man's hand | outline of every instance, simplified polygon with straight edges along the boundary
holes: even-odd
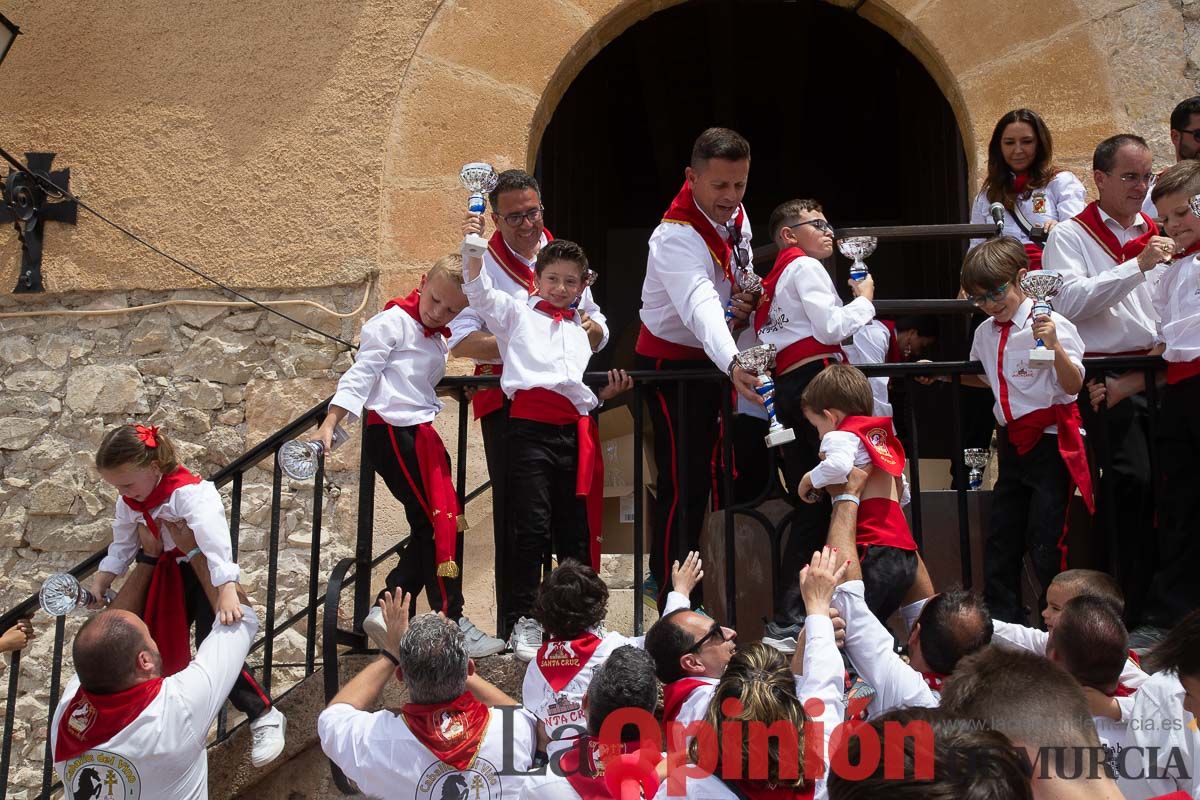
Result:
[[[236,581],[228,581],[217,588],[217,601],[215,609],[218,621],[224,625],[232,625],[239,621],[243,618],[241,603],[238,593],[238,586]]]
[[[943,375],[927,376],[914,376],[914,380],[919,384],[928,386],[938,382],[950,382],[949,376]],[[919,359],[914,363],[934,363],[929,359]]]
[[[1161,263],[1169,262],[1174,255],[1176,248],[1175,242],[1171,238],[1163,236],[1153,236],[1137,257],[1138,266],[1144,272],[1149,271]]]
[[[90,609],[102,609],[108,604],[105,596],[117,576],[115,574],[103,571],[99,571],[94,574],[90,587],[90,591],[94,598],[93,602],[87,607]]]
[[[875,284],[872,276],[868,273],[866,277],[859,281],[851,280],[847,280],[854,297],[864,297],[869,301],[873,302],[875,293]]]
[[[597,393],[600,401],[605,402],[633,388],[633,381],[624,370],[615,369],[608,371],[608,383]]]
[[[581,326],[588,336],[590,346],[593,352],[598,348],[603,339],[603,329],[585,312],[579,309],[578,313]]]
[[[845,574],[849,561],[839,559],[837,549],[826,546],[819,552],[814,552],[812,562],[801,570],[799,578],[801,594],[804,600],[807,614],[828,614],[834,590]]]
[[[308,441],[315,441],[319,442],[323,445],[324,451],[327,454],[332,450],[334,430],[339,421],[331,414],[327,414],[321,426],[309,437]]]
[[[409,627],[409,607],[413,597],[398,587],[395,594],[385,591],[378,604],[381,608],[386,628],[385,642],[389,651],[394,655],[398,654],[400,642]]]
[[[1048,349],[1055,349],[1058,344],[1055,324],[1052,318],[1049,314],[1041,314],[1034,319],[1032,328],[1032,332],[1035,338],[1041,340]]]
[[[813,504],[821,500],[822,492],[813,486],[811,471],[804,475],[797,489],[797,495],[804,503]]]
[[[165,528],[170,535],[177,548],[186,554],[197,548],[197,544],[195,536],[193,532],[184,520],[177,520],[175,521],[159,521],[159,525]]]
[[[730,309],[732,314],[731,329],[742,329],[748,324],[749,317],[756,307],[760,296],[753,293],[743,291],[732,294],[730,300]]]
[[[845,619],[841,615],[837,608],[830,607],[829,614],[834,629],[835,643],[839,649],[844,649],[846,633],[847,628]]]
[[[1101,380],[1093,378],[1087,382],[1086,386],[1089,394],[1089,402],[1094,411],[1098,411],[1101,405],[1104,404],[1110,409],[1113,402],[1106,402],[1108,399],[1107,379]]]
[[[23,618],[0,637],[0,653],[24,649],[35,636],[31,621]]]
[[[143,524],[138,524],[137,531],[140,546],[142,551],[148,556],[158,558],[162,553],[164,549],[161,540],[157,537]]]
[[[702,561],[698,552],[692,550],[687,555],[682,565],[677,560],[672,565],[672,590],[688,597],[703,577]]]
[[[464,216],[462,227],[462,233],[464,237],[471,234],[483,236],[486,226],[484,215],[467,212]]]
[[[764,404],[763,398],[757,394],[756,389],[759,385],[758,376],[744,369],[739,365],[735,364],[731,370],[730,377],[736,390],[744,397],[760,405]]]

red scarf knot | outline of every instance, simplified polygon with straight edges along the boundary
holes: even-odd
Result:
[[[384,305],[385,311],[393,307],[398,307],[404,311],[420,325],[426,339],[439,334],[444,338],[450,338],[451,330],[447,327],[431,327],[426,325],[422,319],[419,311],[420,289],[415,289],[408,296],[394,298]]]
[[[1027,187],[1029,180],[1029,173],[1013,174],[1013,187],[1015,192],[1018,196],[1022,194]]]
[[[574,320],[576,313],[574,309],[558,307],[546,300],[540,300],[534,306],[535,310],[550,316],[554,323],[561,323],[563,319]]]
[[[135,425],[135,432],[138,439],[142,441],[147,448],[155,449],[158,445],[157,436],[160,429],[158,426],[153,426]]]

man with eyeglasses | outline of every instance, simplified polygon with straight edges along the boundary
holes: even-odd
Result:
[[[1053,302],[1056,310],[1075,324],[1086,348],[1085,357],[1152,354],[1160,349],[1156,345],[1158,320],[1151,301],[1151,288],[1175,249],[1172,239],[1160,235],[1153,219],[1141,211],[1151,180],[1152,155],[1143,138],[1123,133],[1100,142],[1093,156],[1093,176],[1100,196],[1075,217],[1056,226],[1050,233],[1043,257],[1044,270],[1061,274],[1065,284]],[[1129,382],[1120,376],[1092,376],[1089,385],[1095,392],[1099,381],[1107,382],[1107,413],[1096,413],[1089,399],[1081,397],[1080,408],[1102,478],[1094,521],[1096,539],[1109,545],[1109,568],[1122,584],[1130,619],[1136,619],[1144,600],[1153,566],[1153,553],[1143,544],[1154,530],[1146,399],[1139,389],[1124,398],[1120,388]]]
[[[500,172],[496,186],[489,195],[492,222],[496,227],[483,258],[483,268],[494,288],[525,300],[536,293],[534,262],[540,249],[554,237],[544,225],[542,198],[537,180],[523,170],[513,169]],[[506,449],[505,444],[510,404],[498,385],[476,391],[472,398],[473,415],[480,421],[486,461],[492,486],[493,527],[496,561],[495,576],[498,622],[497,636],[504,639],[508,633],[504,621],[511,589],[503,559],[507,550],[505,492]],[[474,375],[500,375],[503,365],[496,338],[479,314],[467,307],[450,323],[451,335],[449,343],[452,356],[472,359],[476,364]],[[585,288],[579,303],[580,320],[595,353],[607,344],[609,333],[606,321],[589,288]]]
[[[703,719],[716,687],[736,649],[737,631],[721,625],[706,615],[687,609],[681,609],[668,614],[654,624],[645,636],[645,648],[655,661],[657,676],[664,686],[663,723],[678,722],[683,724]]]
[[[1174,109],[1170,117],[1170,139],[1175,151],[1176,163],[1189,159],[1200,158],[1200,96],[1195,96],[1180,102]],[[1150,196],[1156,181],[1152,180],[1142,207],[1143,212],[1154,219],[1158,219],[1158,212]]]
[[[642,294],[641,328],[635,349],[637,369],[651,370],[711,369],[714,364],[747,400],[762,405],[755,391],[758,379],[735,362],[739,351],[732,331],[744,328],[757,298],[741,291],[735,277],[740,268],[752,268],[750,224],[742,203],[750,165],[750,145],[740,134],[726,128],[709,128],[695,140],[684,183],[651,237]],[[656,384],[647,400],[654,433],[654,450],[658,471],[650,557],[651,578],[657,583],[657,604],[661,613],[669,586],[669,565],[697,549],[711,482],[712,456],[718,434],[722,392],[729,391],[723,383],[710,381],[687,383],[685,404],[673,388]],[[702,592],[698,586],[693,601],[702,602]]]

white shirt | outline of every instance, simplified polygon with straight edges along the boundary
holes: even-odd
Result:
[[[795,676],[796,697],[803,703],[814,698],[824,703],[822,713],[813,719],[814,724],[819,725],[823,738],[820,754],[825,769],[822,775],[814,780],[814,798],[821,800],[828,797],[826,782],[829,771],[829,742],[834,730],[844,721],[844,666],[835,642],[832,621],[826,613],[805,617],[805,644],[803,674]],[[718,776],[711,775],[700,779],[686,778],[686,797],[692,800],[707,798],[737,798]],[[671,781],[669,776],[660,784],[655,800],[681,796],[671,794]]]
[[[1129,730],[1136,745],[1142,748],[1146,764],[1151,765],[1151,753],[1147,748],[1156,748],[1154,764],[1147,771],[1146,784],[1151,791],[1149,797],[1182,790],[1194,797],[1200,790],[1200,733],[1195,716],[1183,709],[1185,691],[1175,672],[1161,672],[1149,677],[1133,696],[1133,705],[1128,720]],[[1180,773],[1180,766],[1190,776],[1185,780]]]
[[[1000,620],[993,620],[994,638],[997,644],[1011,648],[1023,650],[1045,656],[1049,638],[1048,632]],[[1127,659],[1120,675],[1120,683],[1132,690],[1139,687],[1150,677],[1132,659]]]
[[[1163,355],[1165,360],[1173,362],[1187,362],[1200,358],[1200,267],[1197,263],[1197,256],[1193,254],[1161,269],[1162,273],[1152,291],[1153,306],[1160,320],[1161,336],[1166,345]]]
[[[811,478],[814,488],[821,488],[833,484],[841,484],[846,482],[853,467],[864,468],[872,463],[872,459],[858,434],[847,431],[834,430],[825,434],[822,438],[820,446],[821,459],[811,472]],[[900,505],[907,505],[910,500],[909,485],[906,476],[902,474]]]
[[[1061,291],[1050,301],[1055,310],[1073,322],[1089,353],[1120,353],[1150,349],[1157,340],[1157,318],[1149,291],[1162,267],[1143,273],[1134,257],[1118,265],[1080,222],[1071,219],[1052,228],[1043,255],[1043,270],[1061,275],[1065,279]],[[1140,215],[1132,226],[1125,228],[1101,209],[1100,218],[1122,245],[1146,232],[1146,224]]]
[[[868,715],[873,718],[895,708],[924,707],[937,707],[940,703],[940,694],[930,688],[921,674],[903,661],[895,651],[893,636],[870,610],[865,601],[865,586],[862,580],[845,581],[836,588],[832,604],[839,611],[846,624],[844,651],[860,676],[876,692],[868,708]]]
[[[243,620],[233,625],[216,624],[199,647],[195,658],[183,671],[164,678],[158,696],[128,725],[104,744],[68,761],[55,762],[54,769],[67,790],[67,798],[89,796],[79,789],[85,784],[105,787],[107,791],[91,797],[139,799],[205,800],[209,797],[206,744],[209,730],[242,669],[258,627],[257,615],[249,606],[242,605]],[[51,747],[57,748],[58,732],[66,706],[80,688],[79,678],[74,675],[66,686],[50,727]]]
[[[1036,345],[1032,330],[1032,299],[1026,298],[1015,312],[1004,352],[1002,374],[998,360],[998,350],[1002,328],[992,319],[984,320],[975,330],[970,358],[981,362],[985,372],[984,378],[991,388],[996,399],[993,410],[997,420],[1002,426],[1031,412],[1056,405],[1075,402],[1077,394],[1066,393],[1058,382],[1054,366],[1036,368],[1029,365],[1029,352]],[[1084,346],[1073,324],[1058,313],[1051,311],[1051,318],[1055,324],[1057,336],[1072,363],[1083,373],[1082,358]],[[1048,426],[1046,433],[1057,433],[1057,426]]]
[[[441,333],[426,337],[423,325],[401,308],[391,307],[372,317],[362,327],[358,354],[354,363],[341,377],[331,404],[347,410],[353,419],[363,416],[363,409],[375,410],[390,426],[405,427],[432,421],[444,405],[436,396],[435,388],[444,375],[449,349]]]
[[[668,342],[702,349],[722,373],[728,369],[738,350],[725,318],[725,307],[731,293],[731,287],[721,266],[716,263],[701,235],[689,225],[662,221],[650,236],[646,275],[643,283],[640,319],[650,333]],[[752,234],[748,215],[744,215],[739,241],[753,260],[749,245]],[[723,239],[730,239],[727,228],[705,217]]]
[[[802,256],[790,262],[779,277],[767,319],[758,332],[760,340],[768,344],[774,344],[779,351],[803,339],[811,337],[826,345],[840,345],[842,341],[854,335],[874,318],[875,310],[871,300],[859,296],[844,306],[829,274],[820,262],[808,256]]]
[[[207,561],[213,586],[239,580],[240,570],[232,555],[232,545],[222,500],[215,486],[209,480],[177,488],[166,501],[149,513],[155,521],[184,521],[191,529],[196,539],[197,544]],[[98,570],[121,576],[136,556],[140,546],[137,533],[137,526],[144,524],[143,514],[129,507],[122,498],[118,496],[113,524],[113,539],[106,556],[100,563]],[[159,526],[164,548],[168,551],[177,547],[166,527]]]
[[[696,675],[693,679],[703,682],[693,688],[681,706],[680,710],[673,721],[683,726],[704,719],[709,705],[714,695],[719,679]],[[691,741],[692,736],[688,736],[687,742]]]
[[[501,377],[501,388],[509,399],[520,389],[543,388],[557,392],[572,402],[580,414],[585,414],[598,405],[598,398],[583,382],[583,376],[593,353],[587,335],[577,319],[556,322],[547,314],[534,310],[534,306],[542,298],[525,296],[522,300],[495,289],[487,272],[482,269],[476,279],[464,284],[464,290],[472,307],[487,323],[500,345],[505,367]]]
[[[880,320],[873,320],[853,334],[852,344],[842,346],[850,365],[886,364],[891,342],[891,332]],[[869,380],[874,400],[873,416],[893,416],[893,409],[890,403],[889,388],[889,377],[870,377]]]
[[[523,301],[530,296],[527,286],[516,281],[503,267],[489,249],[483,255],[483,269],[492,281],[493,287],[510,295],[515,299]],[[469,305],[449,323],[451,334],[448,344],[453,349],[468,335],[477,331],[492,333],[483,317]],[[578,308],[589,316],[602,329],[602,338],[595,352],[604,348],[609,340],[609,329],[604,315],[593,298],[591,290],[588,286],[582,293]],[[516,252],[505,242],[504,247],[523,264],[534,270],[535,263]],[[544,232],[539,240],[538,251],[547,244],[547,238]],[[478,364],[486,363],[497,364],[502,360],[477,360]]]
[[[1087,204],[1085,187],[1072,172],[1062,171],[1055,175],[1046,186],[1031,190],[1028,197],[1018,198],[1017,203],[1026,221],[1032,226],[1041,225],[1048,221],[1062,222],[1082,212]],[[970,219],[971,224],[986,224],[992,221],[989,212],[990,204],[985,194],[982,190],[974,199]],[[1017,239],[1024,244],[1033,243],[1017,223],[1013,214],[1005,209],[1003,234]],[[984,240],[974,238],[969,245],[973,247]]]
[[[422,800],[478,796],[495,800],[518,798],[525,776],[500,775],[506,764],[519,771],[529,770],[536,745],[535,719],[522,708],[491,708],[488,725],[474,759],[466,769],[459,771],[439,760],[411,731],[400,713],[385,709],[373,712],[359,710],[347,704],[337,703],[325,709],[318,718],[318,733],[323,751],[350,778],[355,781],[362,793],[371,797]]]

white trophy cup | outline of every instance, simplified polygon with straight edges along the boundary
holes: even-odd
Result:
[[[969,468],[968,481],[968,489],[977,490],[981,489],[983,482],[983,471],[988,464],[990,457],[990,452],[988,448],[968,448],[963,451],[964,464]]]
[[[795,437],[794,430],[785,427],[777,420],[774,405],[775,384],[767,373],[775,365],[776,349],[772,343],[752,347],[738,354],[736,363],[744,369],[758,376],[757,394],[763,398],[769,421],[769,433],[763,438],[768,447],[775,447],[793,441]]]
[[[869,273],[864,260],[875,252],[877,245],[877,237],[871,236],[856,236],[839,239],[837,243],[838,248],[842,255],[853,260],[849,272],[849,276],[852,280],[860,281],[866,278]]]
[[[85,608],[95,602],[95,596],[72,575],[68,573],[55,573],[47,578],[39,591],[39,602],[41,607],[48,615],[56,617],[64,616],[80,608]],[[106,599],[111,600],[116,596],[111,591],[106,594]]]
[[[762,294],[763,284],[761,277],[749,266],[738,266],[733,272],[734,281],[740,291],[755,294]],[[733,298],[731,297],[727,302],[725,310],[725,318],[727,323],[731,323],[734,316],[732,308]]]
[[[324,451],[322,442],[293,439],[284,443],[279,449],[279,461],[281,470],[291,478],[297,480],[307,480],[315,476],[320,458]],[[335,450],[343,443],[349,439],[349,434],[338,424],[334,429],[331,450]]]
[[[463,166],[460,172],[460,183],[471,192],[468,201],[468,210],[474,214],[482,214],[486,208],[484,197],[496,187],[499,176],[490,164],[479,162],[472,162]],[[481,257],[487,248],[488,240],[477,234],[468,234],[463,240],[463,255],[467,257]]]
[[[1034,302],[1031,313],[1034,319],[1042,315],[1047,315],[1053,310],[1049,301],[1060,291],[1064,280],[1060,275],[1041,271],[1036,271],[1025,275],[1021,280],[1021,287],[1025,294],[1033,298]],[[1054,352],[1048,349],[1041,339],[1037,339],[1035,348],[1029,352],[1029,362],[1031,367],[1044,368],[1052,366],[1055,359]]]

